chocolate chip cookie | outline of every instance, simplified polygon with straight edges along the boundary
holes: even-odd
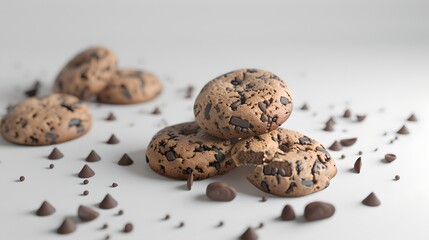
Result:
[[[145,71],[136,70],[130,69],[121,69],[116,71],[116,73],[111,80],[107,85],[98,95],[98,101],[100,102],[112,104],[130,104],[144,102],[154,98],[162,91],[162,87],[161,83],[157,77],[152,74]]]
[[[208,178],[219,174],[223,174],[228,172],[236,167],[235,163],[230,156],[230,151],[233,145],[233,141],[220,139],[209,135],[199,127],[196,122],[189,122],[166,127],[159,131],[152,139],[148,147],[146,154],[146,159],[152,169],[156,172],[164,176],[181,180],[187,180],[189,174],[193,174],[195,180]]]
[[[267,71],[255,69],[240,69],[220,76],[207,83],[203,88],[197,97],[194,106],[194,113],[197,122],[205,131],[214,136],[226,139],[248,137],[263,134],[276,129],[289,118],[292,111],[292,100],[291,93],[286,84],[276,75]]]
[[[257,165],[253,172],[247,176],[248,180],[255,186],[263,191],[274,195],[288,197],[295,197],[307,195],[324,189],[329,186],[330,180],[335,176],[337,171],[335,163],[328,152],[323,145],[312,139],[300,133],[280,128],[269,133],[241,140],[237,142],[231,151],[232,158],[237,165]]]
[[[99,47],[92,47],[81,52],[71,59],[63,68],[58,75],[54,84],[53,91],[56,93],[64,93],[74,95],[83,100],[88,99],[98,93],[106,87],[108,82],[111,80],[116,71],[116,57],[114,53],[107,48]]]
[[[18,104],[10,108],[8,112],[3,118],[1,122],[1,133],[4,139],[13,143],[27,145],[46,145],[59,143],[74,139],[83,135],[90,129],[92,123],[90,110],[87,105],[83,103],[77,98],[73,96],[64,94],[55,94],[41,99],[35,98],[29,98]]]

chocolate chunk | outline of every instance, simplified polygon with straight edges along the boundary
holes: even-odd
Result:
[[[385,154],[384,158],[387,163],[389,163],[395,160],[396,160],[397,156],[395,154],[387,153],[389,154]]]
[[[347,108],[343,114],[343,118],[350,118],[351,116],[351,111],[348,109]]]
[[[287,221],[294,220],[296,218],[295,213],[291,205],[287,204],[283,209],[280,217],[283,221]]]
[[[272,161],[263,167],[263,171],[264,175],[278,176],[287,177],[285,176],[290,177],[292,174],[292,168],[290,163],[285,161],[286,162]]]
[[[187,180],[187,184],[188,190],[191,190],[193,183],[193,178],[194,180],[193,174],[188,174]]]
[[[77,133],[81,133],[84,130],[80,119],[71,119],[69,122],[69,127],[76,127],[76,131]]]
[[[95,175],[95,173],[86,163],[83,168],[81,170],[78,175],[81,178],[89,178]]]
[[[102,159],[101,158],[94,150],[91,150],[90,154],[87,156],[85,160],[88,162],[96,162]]]
[[[81,220],[85,222],[94,220],[95,219],[99,216],[99,213],[96,211],[88,207],[81,205],[80,205],[78,209],[78,216]]]
[[[210,103],[206,105],[204,111],[204,113],[205,119],[210,120],[210,112],[212,105],[211,103]]]
[[[63,222],[57,230],[57,233],[62,234],[67,234],[71,233],[75,231],[77,227],[76,228],[76,224],[72,218],[68,217],[66,218],[65,218]]]
[[[268,183],[265,181],[261,181],[261,188],[266,192],[270,193],[270,191]]]
[[[266,112],[266,108],[267,106],[265,102],[266,101],[260,101],[259,103],[258,101],[258,106],[262,112]]]
[[[126,224],[125,225],[123,231],[123,232],[128,233],[132,231],[133,229],[133,224],[132,223],[128,223]]]
[[[280,97],[280,101],[283,105],[287,105],[289,102],[289,101],[286,97],[282,96]]]
[[[50,164],[49,167],[49,169],[53,169],[55,165],[54,164]]]
[[[314,185],[313,180],[308,180],[302,179],[301,183],[302,183],[303,186],[308,187],[312,187]]]
[[[324,202],[316,201],[312,202],[307,205],[306,206],[304,212],[304,216],[307,221],[312,221],[324,219],[331,217],[335,212],[335,208],[332,204]]]
[[[243,128],[248,128],[250,127],[250,123],[246,120],[244,120],[238,117],[232,116],[230,120],[230,124]]]
[[[404,125],[396,132],[399,134],[406,135],[410,133],[406,126]]]
[[[309,106],[305,103],[301,106],[300,110],[305,110],[303,111],[308,110],[309,110]]]
[[[109,144],[116,144],[120,142],[120,141],[116,136],[115,134],[112,134],[106,143]]]
[[[53,160],[61,159],[64,156],[60,150],[55,147],[52,151],[48,157],[48,159]]]
[[[281,145],[279,145],[279,149],[283,151],[285,153],[287,153],[289,150],[288,146],[283,144]]]
[[[240,240],[256,240],[258,239],[258,235],[256,233],[253,229],[249,227],[250,228],[247,228],[245,232],[240,236]]]
[[[39,216],[48,216],[53,214],[57,210],[48,202],[46,201],[45,200],[36,212],[36,215]]]
[[[115,208],[118,204],[116,200],[109,194],[107,194],[104,198],[99,204],[99,207],[102,209],[110,209]]]
[[[38,80],[34,83],[33,87],[23,93],[28,97],[35,97],[38,93],[40,86],[40,81]]]
[[[49,132],[45,134],[45,137],[48,141],[49,139],[51,143],[55,143],[58,138],[59,137],[55,134]]]
[[[335,151],[340,151],[342,148],[341,144],[337,141],[333,141],[335,142],[329,147],[330,150]]]
[[[114,116],[114,112],[113,114],[111,111],[105,119],[107,121],[115,121],[117,119],[115,115]]]
[[[407,119],[407,121],[413,122],[417,122],[418,120],[416,116],[414,115],[416,114],[411,114]]]
[[[353,168],[356,173],[360,173],[362,165],[362,161],[360,156],[356,161],[355,160],[354,166]]]
[[[345,147],[351,146],[356,143],[357,139],[358,138],[347,138],[349,139],[344,139],[340,140],[340,144],[343,146],[347,146]]]
[[[356,115],[356,118],[358,122],[361,122],[365,120],[366,116],[367,115]]]
[[[157,106],[151,113],[151,114],[156,115],[157,115],[161,114],[161,112],[159,108]]]
[[[221,182],[213,182],[208,185],[206,189],[206,193],[207,197],[215,201],[232,201],[236,196],[236,190],[231,186],[225,183]]]
[[[129,155],[125,153],[118,162],[119,165],[122,166],[127,166],[132,165],[134,161],[128,156]]]
[[[115,183],[112,183],[111,187],[116,188],[114,187],[118,187],[118,184],[114,182]]]
[[[330,132],[334,131],[334,129],[333,124],[328,123],[324,126],[326,127],[322,129],[325,131]]]
[[[176,159],[175,154],[176,153],[172,150],[168,151],[165,153],[165,155],[168,161],[172,161]]]
[[[25,182],[25,176],[20,176],[19,179],[19,181],[23,182],[24,180]]]
[[[305,144],[311,144],[311,140],[307,137],[306,136],[299,138],[299,143],[304,145]]]
[[[381,203],[377,196],[376,196],[374,192],[372,192],[363,200],[362,201],[362,202],[364,205],[373,207],[381,205]]]
[[[396,181],[400,180],[400,176],[399,175],[395,175],[394,180]]]

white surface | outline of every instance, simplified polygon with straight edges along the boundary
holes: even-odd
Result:
[[[53,147],[22,147],[0,140],[0,213],[0,239],[102,239],[107,233],[116,239],[235,239],[248,227],[264,222],[265,227],[257,232],[261,239],[308,239],[318,237],[325,239],[427,239],[429,200],[426,178],[429,162],[427,158],[427,140],[429,113],[429,46],[428,1],[263,1],[247,1],[232,3],[217,1],[207,4],[194,1],[0,1],[0,110],[23,99],[22,93],[39,77],[43,82],[42,94],[47,94],[54,78],[62,65],[79,50],[96,43],[111,47],[118,54],[120,66],[140,67],[153,72],[162,79],[165,89],[161,96],[152,102],[129,106],[92,105],[94,127],[87,135],[77,140],[57,145],[66,156],[54,162],[45,159]],[[245,178],[250,169],[237,169],[227,175],[195,183],[192,191],[185,191],[184,183],[163,178],[150,170],[144,159],[145,149],[153,135],[163,127],[161,118],[171,124],[193,120],[193,99],[184,99],[186,86],[193,84],[197,91],[208,81],[220,74],[241,67],[255,67],[270,70],[285,79],[294,94],[295,110],[283,127],[301,131],[327,145],[338,139],[357,136],[359,140],[354,146],[332,154],[336,160],[342,153],[348,157],[344,160],[337,160],[338,173],[327,190],[304,197],[290,199],[272,197],[253,187]],[[108,192],[120,202],[114,210],[98,210],[102,215],[92,223],[79,223],[76,233],[60,237],[54,232],[65,216],[74,216],[80,204],[93,205],[98,203]],[[238,197],[230,203],[209,202],[204,196],[206,184],[216,180],[226,181],[238,189]],[[301,218],[305,204],[316,200],[331,202],[337,207],[335,215],[327,220],[307,224]],[[369,114],[363,124],[340,119],[335,133],[327,133],[320,130],[330,115],[339,116],[348,106],[356,113]],[[102,156],[101,162],[89,164],[97,173],[85,187],[75,175],[85,163],[84,159],[92,148]],[[416,112],[419,123],[407,123],[412,135],[400,137],[393,145],[388,143],[411,112]],[[285,204],[292,204],[299,219],[292,222],[280,222],[277,218]],[[46,198],[58,211],[50,217],[37,217],[33,213]],[[359,202],[373,190],[383,202],[378,208],[365,207]],[[364,151],[361,175],[350,172],[359,150]],[[122,168],[115,163],[126,152],[136,161],[134,165]],[[395,152],[399,158],[389,165],[380,161],[388,152]],[[117,146],[104,144],[112,132],[122,140]],[[126,222],[132,222],[136,229],[128,235],[120,232]],[[119,119],[108,123],[102,119],[112,110]],[[161,106],[162,116],[146,114],[156,106]],[[308,112],[297,110],[305,101],[311,106]],[[181,220],[187,225],[182,229],[175,229]],[[124,216],[114,216],[119,209],[124,209]],[[109,223],[108,230],[99,230],[103,223]],[[172,217],[167,221],[159,221],[167,213]],[[22,174],[26,177],[25,182],[15,182]],[[397,173],[402,177],[400,181],[391,181]],[[219,221],[225,221],[223,228],[215,228]],[[264,203],[259,202],[261,195],[270,199]],[[117,182],[119,187],[110,189],[111,182]],[[79,195],[85,190],[89,190],[89,196]],[[55,169],[47,169],[50,163],[55,163]]]

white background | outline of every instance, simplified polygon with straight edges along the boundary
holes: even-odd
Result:
[[[46,169],[52,161],[45,159],[53,147],[22,147],[0,140],[0,239],[103,239],[107,233],[114,239],[235,239],[249,226],[257,226],[262,221],[266,227],[256,231],[261,239],[428,239],[429,194],[426,177],[429,164],[427,153],[429,126],[429,2],[422,0],[399,0],[259,1],[123,1],[10,1],[0,0],[0,106],[4,115],[6,105],[24,100],[23,92],[38,78],[43,82],[41,95],[48,94],[55,76],[68,59],[80,50],[93,45],[104,45],[116,52],[120,66],[143,68],[159,76],[165,87],[163,94],[152,102],[129,106],[91,105],[94,126],[87,135],[77,140],[57,145],[66,157],[54,162],[55,169]],[[184,183],[163,178],[152,172],[144,161],[144,154],[151,137],[163,127],[163,118],[170,124],[193,120],[193,99],[184,99],[186,86],[194,85],[197,92],[208,81],[225,72],[244,67],[252,67],[270,70],[285,79],[293,93],[296,108],[283,127],[300,131],[329,146],[336,139],[358,136],[359,140],[354,146],[332,154],[336,160],[339,173],[326,190],[306,197],[290,199],[272,197],[253,187],[244,177],[251,169],[237,169],[227,175],[195,183],[191,192],[185,190]],[[95,206],[108,192],[120,202],[115,210],[100,210],[101,216],[91,223],[79,223],[76,233],[60,237],[54,232],[65,216],[75,216],[79,204]],[[238,197],[230,203],[211,202],[204,197],[206,184],[216,180],[225,181],[238,188]],[[336,214],[328,220],[307,223],[301,218],[305,204],[316,200],[328,201],[336,206]],[[97,174],[84,187],[75,175],[85,163],[83,159],[93,148],[103,157],[100,162],[90,164]],[[348,107],[355,113],[369,114],[362,124],[339,118],[335,133],[320,131],[329,116],[339,116]],[[411,112],[415,112],[420,122],[407,124],[412,134],[400,137],[393,145],[389,143]],[[42,218],[33,213],[46,198],[58,209],[54,215]],[[295,208],[298,219],[292,222],[282,222],[277,219],[285,203]],[[377,209],[364,206],[359,202],[373,190],[383,202]],[[359,150],[363,151],[363,167],[360,175],[350,171]],[[136,163],[128,167],[121,167],[116,164],[123,153],[129,153]],[[388,151],[397,154],[399,159],[389,165],[380,160]],[[103,143],[114,132],[121,140],[120,144],[111,146]],[[126,222],[132,222],[136,229],[128,235],[120,232]],[[107,122],[102,119],[112,111],[118,116],[117,122]],[[159,105],[163,114],[156,117],[147,113]],[[298,109],[306,101],[311,110],[307,112]],[[22,174],[27,178],[24,183],[15,182]],[[164,222],[159,220],[169,212],[171,219]],[[266,203],[258,202],[261,196],[270,197]],[[187,225],[182,229],[175,228],[182,220]],[[124,209],[124,216],[114,216],[119,209]],[[107,231],[99,229],[104,222],[109,224]],[[111,182],[118,182],[119,188],[109,188]],[[400,181],[391,181],[397,173],[402,177]],[[215,228],[219,221],[225,221],[223,228]],[[88,197],[79,195],[85,190],[90,190]],[[347,156],[345,160],[337,160],[342,153]]]

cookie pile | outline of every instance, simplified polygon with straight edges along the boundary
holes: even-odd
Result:
[[[241,165],[256,165],[255,169],[247,178],[255,186],[263,191],[277,196],[292,197],[303,196],[324,189],[329,186],[329,181],[337,174],[336,165],[325,147],[316,141],[300,133],[285,129],[279,128],[291,115],[293,103],[291,93],[286,84],[276,75],[267,71],[255,69],[240,69],[220,76],[207,83],[202,89],[195,101],[194,108],[195,122],[184,123],[167,127],[159,131],[152,139],[147,149],[146,158],[149,165],[155,172],[171,178],[185,180],[191,175],[193,179],[204,179],[220,174],[224,174]]]

